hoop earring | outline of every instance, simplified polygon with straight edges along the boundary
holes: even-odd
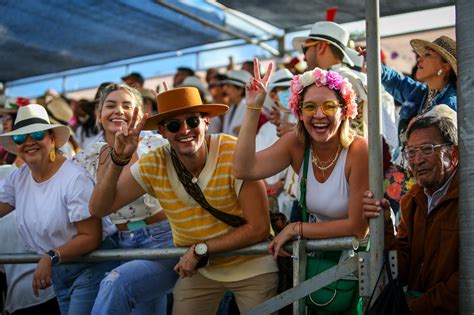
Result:
[[[441,76],[443,74],[443,70],[441,68],[437,73],[438,76]]]
[[[56,160],[55,147],[54,142],[52,145],[51,151],[49,153],[49,158],[50,162],[54,162]]]

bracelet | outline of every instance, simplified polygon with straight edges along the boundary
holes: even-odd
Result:
[[[55,249],[55,252],[59,259],[59,263],[63,262],[62,261],[62,257],[60,252],[59,249]]]
[[[249,109],[259,111],[263,110],[262,109],[262,107],[255,107],[247,105],[246,108]]]
[[[132,158],[132,156],[128,157],[130,158],[123,159],[117,156],[114,149],[113,148],[110,152],[110,156],[112,161],[115,165],[123,167],[124,166],[128,164]]]
[[[293,231],[297,231],[297,240],[300,240],[302,238],[303,230],[303,222],[299,221],[297,222],[295,222],[295,224],[292,229]]]

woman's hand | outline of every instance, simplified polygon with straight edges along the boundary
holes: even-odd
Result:
[[[38,290],[42,290],[47,288],[51,286],[52,284],[51,276],[52,272],[52,267],[51,258],[47,255],[41,256],[41,258],[33,275],[32,286],[34,294],[37,298],[40,295]]]
[[[281,232],[277,234],[268,247],[270,253],[273,257],[275,261],[278,256],[288,256],[292,255],[283,249],[283,245],[288,241],[292,239],[298,235],[298,224],[302,224],[297,222],[298,223],[293,223],[286,226]]]
[[[144,125],[147,119],[148,115],[146,114],[141,118],[138,117],[138,107],[136,107],[133,113],[132,118],[129,124],[122,124],[120,130],[115,134],[114,149],[115,153],[119,158],[124,159],[129,159],[137,149],[139,140],[139,136],[140,132]]]
[[[246,85],[246,102],[247,106],[256,107],[262,108],[267,93],[266,89],[267,83],[272,72],[273,64],[271,63],[269,64],[263,80],[260,75],[260,68],[258,59],[254,57],[254,75]]]
[[[195,257],[194,252],[194,245],[188,249],[188,250],[180,259],[178,263],[175,265],[174,270],[176,272],[180,275],[180,278],[191,277],[196,273],[196,266],[197,266],[199,262],[198,258]]]

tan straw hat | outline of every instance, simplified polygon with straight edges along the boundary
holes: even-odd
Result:
[[[53,130],[56,147],[59,148],[65,144],[68,140],[70,135],[70,131],[68,127],[57,124],[51,124],[46,110],[44,107],[38,104],[31,104],[19,108],[13,127],[13,130],[7,133],[0,134],[0,146],[2,146],[8,151],[15,154],[17,153],[17,146],[14,142],[12,136],[15,135],[27,134],[43,130]]]
[[[456,41],[446,36],[442,36],[431,42],[419,39],[414,39],[410,41],[412,47],[419,56],[422,56],[427,48],[431,49],[439,54],[450,64],[456,75],[457,75],[457,68],[456,45]]]
[[[189,112],[195,112],[206,113],[210,118],[224,114],[228,110],[228,106],[223,104],[203,104],[198,89],[193,87],[183,87],[166,91],[158,94],[157,98],[158,106],[158,114],[148,118],[143,129],[146,130],[156,130],[159,123],[164,120],[173,116]]]

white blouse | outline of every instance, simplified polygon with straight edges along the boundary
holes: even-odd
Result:
[[[118,224],[138,221],[149,217],[163,210],[157,199],[148,194],[144,194],[144,195],[113,213],[109,215],[110,218],[114,224]],[[107,142],[97,142],[90,145],[84,150],[79,152],[72,160],[87,170],[95,181],[100,158],[99,155],[102,148]],[[151,135],[143,138],[140,142],[137,151],[139,157],[143,154],[155,149],[163,144],[167,144],[167,140],[160,135]],[[102,157],[105,158],[105,152]]]

